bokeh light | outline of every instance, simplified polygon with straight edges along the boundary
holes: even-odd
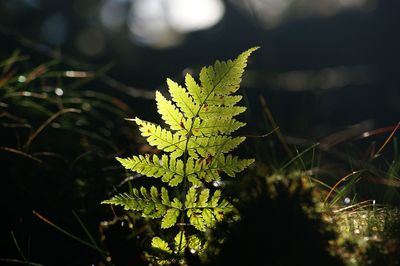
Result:
[[[103,25],[107,28],[112,31],[117,31],[121,29],[124,25],[126,21],[127,15],[127,8],[129,5],[129,1],[127,0],[105,0],[102,4],[100,10],[100,19]]]
[[[132,4],[128,20],[128,26],[131,31],[133,39],[139,43],[157,48],[162,48],[174,46],[180,43],[184,39],[184,34],[195,31],[202,30],[212,27],[220,21],[224,14],[224,4],[219,0],[205,0],[201,1],[191,0],[173,0],[169,1],[159,0],[131,0]]]

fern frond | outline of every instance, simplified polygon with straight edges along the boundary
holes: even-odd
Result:
[[[201,86],[204,90],[206,95],[210,95],[213,93],[216,95],[228,95],[233,93],[237,91],[239,87],[241,80],[242,75],[247,64],[247,60],[251,53],[258,49],[258,47],[255,47],[248,50],[239,55],[235,60],[229,60],[225,62],[217,61],[213,66],[205,67],[201,70],[200,75]]]
[[[222,106],[233,106],[240,101],[241,101],[242,97],[241,95],[217,95],[213,94],[215,95],[210,95],[207,99],[205,103],[209,105]]]
[[[196,187],[192,186],[188,191],[186,195],[185,207],[183,208],[186,210],[186,214],[189,219],[190,224],[194,226],[198,231],[204,231],[208,228],[212,227],[219,221],[223,218],[224,214],[229,212],[233,210],[233,206],[227,201],[223,200],[219,203],[221,192],[218,190],[214,192],[213,196],[209,198],[210,193],[209,189],[203,189],[199,194]]]
[[[203,105],[199,112],[199,117],[204,120],[208,119],[219,118],[226,119],[230,119],[245,111],[247,107],[237,106],[231,106],[227,107],[219,106],[213,106]]]
[[[169,91],[173,100],[182,111],[185,115],[188,118],[192,118],[196,116],[197,115],[196,111],[198,108],[194,102],[192,98],[185,89],[173,81],[169,79],[167,79],[167,83],[169,88]]]
[[[198,132],[204,136],[210,136],[220,134],[228,135],[237,130],[245,125],[245,123],[236,120],[232,118],[231,119],[227,118],[215,117],[210,119],[202,120],[202,121],[198,127],[196,128]]]
[[[158,91],[156,91],[156,96],[157,108],[158,112],[162,117],[165,123],[169,125],[171,129],[180,132],[184,131],[183,132],[183,134],[187,133],[187,129],[186,131],[184,124],[186,123],[186,120],[183,115],[180,111],[172,102],[168,100]]]
[[[254,159],[240,159],[236,156],[228,155],[226,158],[222,153],[216,157],[210,157],[207,159],[203,158],[197,159],[190,157],[187,162],[186,167],[186,176],[191,183],[196,186],[201,186],[202,184],[200,180],[207,182],[218,181],[221,179],[220,174],[222,172],[226,173],[229,177],[235,177],[237,173],[242,171],[254,162]]]
[[[190,209],[188,210],[187,211],[187,216],[189,219],[190,224],[194,226],[197,230],[202,231],[206,231],[206,225],[202,216],[202,210],[200,209]]]
[[[192,76],[188,73],[187,73],[185,77],[185,84],[189,94],[190,94],[193,99],[198,106],[201,106],[205,102],[207,95],[203,92],[201,87],[200,87]]]
[[[185,208],[193,208],[195,205],[197,198],[197,194],[196,189],[193,185],[188,191],[186,195]]]
[[[161,159],[156,155],[149,156],[149,155],[144,156],[140,155],[138,156],[134,156],[130,158],[116,158],[125,168],[131,170],[149,177],[161,178],[163,182],[171,182],[172,179],[183,179],[183,161],[179,159],[174,158],[170,158],[166,155],[162,155]]]
[[[168,192],[165,188],[161,188],[161,194],[154,186],[150,188],[150,192],[145,188],[141,186],[140,191],[134,187],[133,191],[133,196],[126,193],[118,194],[108,200],[103,201],[102,204],[109,204],[118,206],[122,206],[125,210],[136,211],[142,211],[142,216],[147,217],[154,219],[163,217],[161,227],[166,228],[173,226],[176,222],[176,218],[179,214],[182,207],[182,203],[178,199],[174,198],[174,201],[171,203],[169,199]]]
[[[215,168],[224,172],[229,176],[231,177],[235,177],[236,173],[242,172],[243,170],[253,163],[254,163],[254,159],[239,159],[239,157],[235,156],[229,155],[226,156],[222,155],[218,156],[214,162],[210,164],[210,168],[215,167]],[[204,169],[207,170],[207,168]]]
[[[172,152],[171,156],[176,158],[180,156],[184,153],[185,145],[185,137],[177,134],[173,134],[172,132],[162,128],[159,126],[142,120],[138,118],[135,118],[135,123],[139,126],[142,136],[146,137],[149,144],[157,147],[157,148],[166,152]]]
[[[189,237],[188,243],[188,247],[192,250],[197,251],[195,252],[201,253],[202,249],[203,249],[201,241],[197,236],[193,235]]]
[[[170,254],[172,253],[172,251],[169,246],[167,242],[163,240],[159,237],[153,237],[152,240],[151,246],[154,248],[158,249],[164,252],[166,252]]]
[[[178,216],[179,216],[180,212],[178,209],[176,209],[170,208],[172,209],[168,209],[168,210],[164,216],[161,223],[161,228],[164,229],[169,228],[176,224]]]
[[[179,254],[182,254],[186,248],[187,244],[187,240],[184,232],[182,231],[181,231],[175,236],[174,240],[175,246],[175,252]]]
[[[211,198],[209,202],[209,206],[213,208],[217,207],[218,205],[219,199],[220,201],[221,192],[220,190],[216,190]]]
[[[243,97],[234,94],[239,88],[243,72],[250,54],[259,48],[255,47],[244,52],[235,59],[224,62],[216,61],[215,64],[201,69],[198,83],[189,73],[185,77],[185,88],[167,78],[167,83],[171,99],[167,99],[157,90],[156,95],[157,109],[167,128],[136,118],[134,120],[149,144],[164,152],[164,155],[142,155],[116,159],[126,168],[146,176],[160,179],[171,187],[181,185],[172,191],[176,197],[170,198],[168,190],[164,187],[158,189],[154,186],[149,189],[142,187],[133,189],[132,194],[125,193],[117,195],[101,203],[121,206],[126,210],[137,211],[144,217],[154,219],[159,218],[162,230],[176,226],[179,217],[184,224],[188,223],[201,232],[213,227],[219,221],[223,219],[226,213],[236,211],[231,203],[222,197],[220,189],[213,192],[206,188],[206,182],[219,181],[223,172],[228,176],[233,177],[255,161],[251,159],[242,159],[229,153],[244,141],[246,137],[234,137],[230,134],[246,124],[233,118],[245,111],[245,107],[236,105]],[[154,257],[157,265],[171,264],[173,258],[174,262],[185,264],[184,250],[188,248],[197,252],[202,252],[207,243],[202,243],[196,234],[188,236],[184,234],[192,231],[181,228],[172,241],[168,242],[158,237],[152,238],[152,247],[165,253]],[[173,243],[171,248],[168,243]]]
[[[245,137],[234,137],[219,135],[215,136],[205,137],[194,137],[190,139],[187,147],[188,151],[194,151],[200,155],[201,157],[206,158],[209,156],[214,156],[218,153],[226,153],[231,151],[241,144],[245,139]]]

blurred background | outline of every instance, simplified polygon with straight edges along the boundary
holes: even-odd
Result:
[[[0,1],[0,38],[2,55],[8,54],[17,47],[26,46],[27,52],[39,60],[51,56],[61,56],[64,63],[81,70],[93,70],[113,64],[107,75],[126,85],[151,91],[164,86],[166,77],[179,79],[187,68],[197,70],[201,66],[212,63],[214,59],[227,59],[250,47],[257,45],[263,47],[253,56],[243,87],[253,110],[257,114],[258,96],[263,94],[277,122],[287,134],[317,139],[347,126],[363,122],[368,127],[396,124],[400,116],[400,91],[399,87],[400,69],[398,65],[400,40],[398,12],[400,5],[397,1],[359,0],[176,0],[75,0],[67,1],[33,0]],[[147,102],[134,102],[137,113],[149,106]],[[120,87],[118,93],[133,93]]]

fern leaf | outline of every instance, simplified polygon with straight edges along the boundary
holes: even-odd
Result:
[[[148,193],[145,187],[140,187],[140,191],[144,199],[148,200],[149,198]]]
[[[188,242],[188,247],[192,250],[197,251],[195,252],[200,252],[202,249],[202,245],[201,241],[197,236],[193,235],[189,237]]]
[[[161,222],[161,228],[164,229],[169,228],[176,224],[176,222],[180,212],[178,209],[170,208],[172,209],[168,209],[166,213]]]
[[[187,240],[184,232],[182,231],[181,231],[175,236],[174,240],[175,246],[175,252],[179,254],[182,254],[186,248],[187,244]]]
[[[216,218],[215,218],[213,213],[210,209],[206,208],[202,210],[202,215],[205,225],[210,228],[214,227],[216,223]]]
[[[206,136],[210,136],[220,134],[228,135],[245,125],[245,123],[241,122],[238,121],[232,118],[231,119],[227,118],[216,117],[214,118],[213,118],[202,120],[201,124],[197,127],[197,131],[201,133],[202,135]]]
[[[173,202],[170,202],[167,189],[163,187],[161,189],[161,194],[154,186],[150,188],[150,192],[145,188],[141,186],[140,191],[134,187],[133,192],[133,196],[126,193],[116,195],[110,199],[102,202],[102,204],[109,204],[122,206],[125,210],[138,211],[142,211],[142,216],[147,217],[154,219],[163,217],[162,226],[171,226],[175,224],[174,215],[177,217],[182,209],[182,203],[177,199],[175,197]]]
[[[169,185],[173,187],[173,186],[177,186],[178,184],[182,182],[184,174],[184,169],[183,171],[184,165],[184,164],[182,160],[177,160],[175,166],[174,164],[174,169],[177,173],[178,174],[174,176],[174,178],[169,181]],[[172,161],[174,160],[172,159],[171,159]],[[170,166],[171,168],[171,163]]]
[[[185,208],[191,208],[195,207],[196,202],[197,198],[196,188],[193,185],[188,191],[186,195]]]
[[[171,206],[177,209],[181,210],[183,206],[182,202],[178,199],[176,198],[175,197],[171,203]]]
[[[198,108],[193,101],[193,100],[187,91],[182,87],[173,81],[169,79],[167,79],[167,83],[169,88],[169,91],[173,100],[182,111],[185,115],[188,118],[192,118],[196,116],[197,115],[196,111]]]
[[[212,95],[210,96],[209,96],[205,102],[205,103],[209,105],[222,106],[233,106],[240,101],[241,101],[242,97],[241,95]]]
[[[100,203],[102,204],[106,204],[117,205],[121,206],[126,210],[132,210],[134,211],[142,209],[137,205],[139,205],[136,200],[132,199],[132,198],[129,194],[125,193],[123,194],[115,195],[115,196],[108,200],[105,200]]]
[[[251,53],[258,49],[258,47],[256,47],[248,50],[239,55],[235,60],[229,60],[225,62],[216,61],[216,62],[213,66],[205,67],[200,71],[200,77],[201,85],[207,95],[214,93],[214,94],[219,95],[227,95],[236,92],[239,87],[241,80],[242,75],[247,64],[247,60]]]
[[[168,253],[171,254],[172,252],[172,251],[169,246],[167,242],[163,240],[159,237],[154,237],[153,236],[151,245],[154,249],[155,248]]]
[[[213,158],[204,159],[204,158],[199,159],[195,160],[193,158],[189,158],[186,167],[186,174],[190,182],[194,179],[196,183],[199,180],[203,180],[207,182],[216,181],[220,180],[220,172],[225,172],[228,176],[233,177],[238,173],[242,171],[254,162],[254,159],[240,159],[236,156],[229,155],[225,156],[221,154]]]
[[[208,204],[207,203],[209,196],[209,191],[210,193],[209,189],[203,189],[200,194],[199,197],[197,204],[198,207],[207,207]]]
[[[224,210],[221,208],[217,208],[219,207],[213,209],[213,214],[217,221],[222,221],[224,217]]]
[[[152,186],[150,190],[150,192],[151,198],[153,202],[157,203],[159,202],[159,198],[158,191],[156,187]]]
[[[226,119],[230,119],[235,116],[239,114],[244,112],[246,109],[246,107],[240,106],[231,106],[227,107],[217,106],[203,105],[199,112],[199,117],[204,120],[208,119],[219,118]]]
[[[229,152],[234,149],[245,140],[245,137],[234,137],[218,135],[219,136],[201,137],[195,137],[190,139],[188,147],[188,150],[193,150],[198,153],[201,157],[206,158],[211,155],[214,156],[218,153],[225,153]]]
[[[161,194],[162,204],[169,206],[171,203],[169,197],[168,192],[166,188],[162,187],[161,190]]]
[[[225,156],[221,155],[215,160],[217,169],[218,169],[224,172],[229,176],[231,177],[235,177],[236,173],[238,173],[242,171],[254,162],[254,159],[240,159],[236,156],[229,155]]]
[[[208,206],[214,208],[218,206],[219,199],[220,201],[221,192],[220,190],[216,190],[210,200]]]
[[[187,210],[187,215],[189,219],[190,224],[194,226],[197,230],[202,231],[206,231],[206,226],[203,218],[201,209],[191,209]]]
[[[187,133],[187,131],[184,126],[186,121],[185,120],[183,114],[176,108],[172,102],[168,100],[158,91],[156,91],[156,99],[158,112],[162,117],[165,123],[169,125],[171,129],[179,132],[183,131]]]
[[[190,74],[186,74],[185,79],[185,84],[189,93],[197,105],[201,106],[205,102],[207,95],[205,95],[201,88]]]
[[[173,134],[172,132],[162,128],[160,126],[138,119],[140,118],[135,118],[135,121],[138,125],[141,132],[142,136],[146,137],[149,144],[157,147],[157,148],[166,152],[172,152],[171,157],[176,158],[180,156],[184,153],[185,145],[185,136],[181,136],[177,134]]]

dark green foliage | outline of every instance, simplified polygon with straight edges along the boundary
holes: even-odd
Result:
[[[87,226],[90,233],[97,239],[98,224],[104,212],[98,205],[99,200],[110,191],[120,177],[126,176],[124,172],[117,168],[114,156],[122,152],[135,137],[127,128],[128,124],[123,118],[132,114],[132,110],[122,101],[96,89],[94,84],[86,83],[102,73],[65,71],[66,67],[51,62],[32,67],[28,59],[17,52],[0,64],[0,155],[2,191],[0,198],[0,205],[5,222],[0,229],[1,240],[0,245],[0,258],[20,257],[12,241],[10,232],[14,231],[24,253],[29,254],[37,261],[51,265],[56,263],[53,259],[57,256],[57,262],[63,261],[67,264],[73,264],[76,260],[89,264],[97,260],[105,260],[97,253],[77,245],[45,224],[32,214],[32,210],[36,210],[55,223],[72,232],[85,238],[83,229],[73,215],[72,210],[76,211]],[[83,258],[72,256],[63,249],[69,249],[71,253],[88,253]],[[70,78],[73,73],[88,76],[85,78]],[[78,85],[84,83],[85,89]]]
[[[308,185],[308,181],[301,178],[293,178],[285,177],[279,180],[272,177],[265,178],[261,177],[256,178],[252,177],[249,183],[242,183],[239,187],[233,188],[234,192],[245,195],[237,206],[241,214],[241,220],[236,223],[222,223],[214,231],[215,240],[220,239],[221,232],[229,232],[224,242],[214,241],[209,250],[217,254],[209,257],[211,265],[283,265],[287,266],[294,265],[344,265],[340,259],[331,255],[329,241],[334,240],[336,235],[331,225],[324,220],[324,216],[315,198],[315,191]]]

